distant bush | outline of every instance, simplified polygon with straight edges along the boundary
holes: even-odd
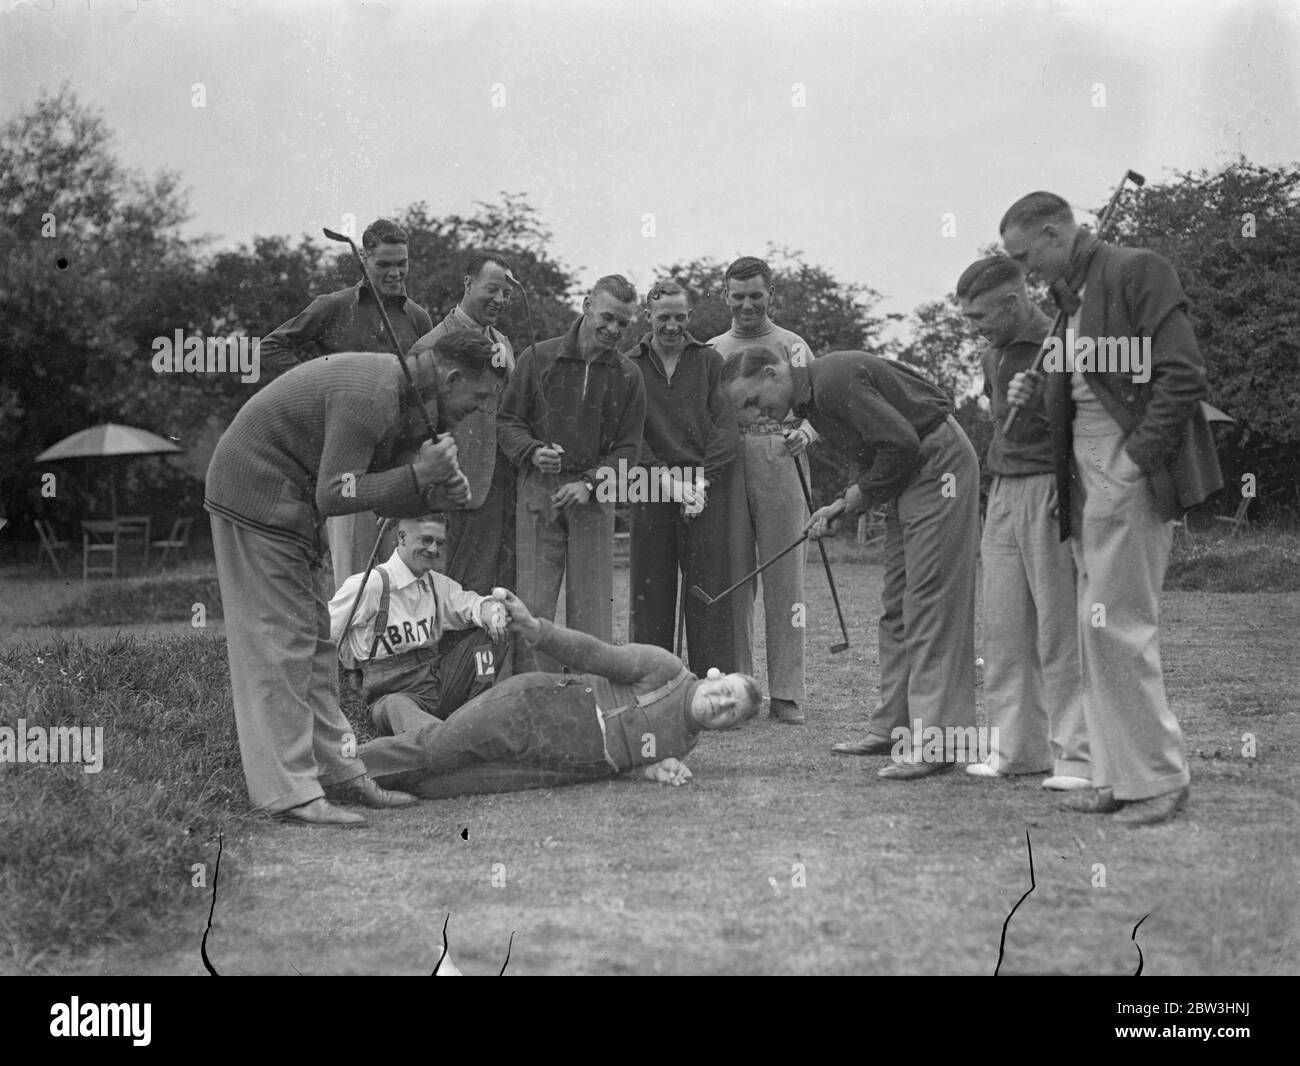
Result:
[[[1276,530],[1255,529],[1234,537],[1213,533],[1176,533],[1173,552],[1164,586],[1165,590],[1216,592],[1300,592],[1300,534]]]

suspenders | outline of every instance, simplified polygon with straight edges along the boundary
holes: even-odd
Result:
[[[374,628],[374,635],[367,661],[373,661],[380,641],[387,628],[389,611],[391,599],[391,589],[390,578],[387,572],[381,568],[376,568],[381,579],[382,589],[378,612],[375,619]]]

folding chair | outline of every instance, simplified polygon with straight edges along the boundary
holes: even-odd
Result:
[[[115,579],[117,575],[119,526],[115,521],[83,521],[83,582],[94,576],[108,576]],[[104,555],[108,559],[107,563],[97,562]]]
[[[856,532],[856,541],[860,544],[871,544],[884,536],[885,530],[884,508],[875,508],[859,515]]]
[[[138,542],[141,547],[142,556],[141,563],[142,569],[147,568],[151,538],[151,520],[149,516],[117,516],[119,547],[124,548],[128,543],[133,544]]]
[[[1243,496],[1233,516],[1227,516],[1215,515],[1215,521],[1229,524],[1233,527],[1229,536],[1234,538],[1242,533],[1248,526],[1247,512],[1253,497]]]
[[[163,549],[157,563],[159,571],[164,567],[169,553],[174,552],[178,555],[187,547],[190,530],[194,519],[192,517],[175,519],[170,534],[167,538],[152,542],[152,548],[157,549]]]
[[[66,540],[59,540],[49,522],[37,519],[34,523],[40,539],[40,549],[38,553],[38,565],[43,562],[43,557],[48,555],[58,575],[62,577],[62,568],[58,556],[58,552],[70,549],[70,543]]]

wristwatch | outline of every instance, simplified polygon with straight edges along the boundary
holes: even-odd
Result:
[[[595,486],[590,478],[584,477],[582,482],[590,494],[594,495],[595,490]]]

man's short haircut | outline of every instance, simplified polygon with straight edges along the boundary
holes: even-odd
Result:
[[[1073,222],[1073,214],[1067,201],[1055,194],[1044,191],[1035,191],[1016,201],[1007,211],[1000,222],[999,233],[1004,235],[1008,228],[1015,227],[1023,229],[1050,221],[1057,222]]]
[[[362,235],[362,244],[364,249],[370,251],[382,244],[408,244],[408,236],[406,231],[395,222],[385,219],[378,219],[370,224],[364,231]]]
[[[747,713],[737,718],[737,725],[757,715],[762,703],[761,691],[755,679],[751,676],[744,674],[739,674],[747,701]]]
[[[404,526],[414,526],[429,523],[435,523],[447,526],[447,519],[445,514],[439,512],[437,513],[431,513],[418,516],[410,516],[399,519],[397,523],[397,528],[399,529]]]
[[[772,287],[773,274],[769,265],[763,260],[750,256],[744,256],[737,259],[730,264],[724,275],[724,289],[728,281],[734,279],[740,281],[746,280],[760,275],[768,287]]]
[[[765,366],[778,366],[784,361],[778,353],[766,347],[755,345],[751,345],[733,352],[724,361],[721,378],[724,383],[729,383],[740,378],[750,378],[759,374]]]
[[[670,279],[656,281],[647,294],[647,308],[652,309],[655,301],[666,297],[683,296],[687,299],[688,307],[692,304],[691,293],[681,285]]]
[[[593,298],[598,292],[607,292],[616,299],[625,303],[636,303],[636,289],[628,279],[621,275],[606,275],[597,280],[592,289],[590,294]]]
[[[463,275],[474,279],[478,278],[485,266],[489,263],[496,263],[502,267],[509,273],[513,274],[513,267],[509,260],[501,254],[488,249],[475,249],[468,251],[463,260]]]
[[[984,258],[968,266],[957,281],[956,294],[959,299],[972,300],[986,293],[1000,288],[1013,286],[1023,287],[1025,279],[1024,272],[1018,263],[1006,256],[997,255]]]
[[[443,335],[435,341],[432,350],[436,360],[462,370],[467,376],[476,378],[486,372],[490,372],[500,377],[505,377],[507,371],[503,361],[492,358],[496,350],[495,344],[482,334],[475,331],[468,330]]]

